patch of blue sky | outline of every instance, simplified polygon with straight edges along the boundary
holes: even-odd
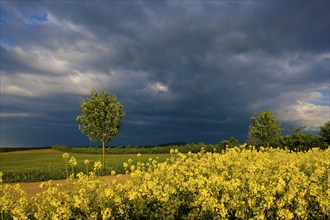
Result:
[[[5,24],[5,20],[1,15],[0,20],[0,27],[3,27]]]
[[[323,95],[320,98],[316,99],[310,101],[310,103],[317,105],[326,106],[330,106],[330,87],[328,88],[322,88],[315,91],[318,92]]]
[[[9,15],[10,17],[10,15],[7,9],[6,8],[1,6],[0,9],[1,14],[0,19],[0,27],[5,27],[6,23],[7,25],[7,19]]]
[[[25,24],[26,29],[31,31],[32,30],[33,32],[33,27],[36,25],[40,24],[45,23],[48,21],[48,14],[46,13],[35,13],[33,14],[27,14],[26,17],[27,18],[29,22]]]
[[[17,43],[15,40],[6,38],[7,37],[0,36],[0,43],[1,45],[5,45],[10,47],[14,47],[18,44]]]
[[[46,13],[43,13],[39,14],[32,14],[27,17],[36,22],[40,22],[41,23],[47,22],[48,18],[48,14]]]

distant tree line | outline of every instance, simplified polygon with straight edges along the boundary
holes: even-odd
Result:
[[[48,149],[51,147],[47,146],[49,147],[32,147],[34,148],[26,147],[14,147],[16,148],[8,147],[0,147],[0,152],[4,153],[7,152],[21,151],[24,150],[37,150],[44,149]]]
[[[180,145],[152,146],[154,147],[148,146],[145,147],[141,146],[134,146],[126,145],[128,146],[106,147],[105,150],[105,154],[139,154],[137,153],[144,154],[166,154],[170,153],[171,149],[178,149],[179,152],[184,153],[192,152],[193,153],[197,153],[203,150],[206,152],[221,152],[226,149],[226,146],[221,146],[218,144],[211,144],[200,143],[196,144],[186,144]],[[92,147],[73,147],[60,145],[56,145],[51,148],[58,150],[66,152],[77,153],[81,153],[102,154],[102,148],[96,146]]]

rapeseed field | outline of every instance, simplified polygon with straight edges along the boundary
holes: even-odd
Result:
[[[130,177],[125,183],[119,183],[115,180],[109,181],[97,177],[98,171],[103,168],[99,163],[95,163],[95,167],[88,175],[81,173],[74,174],[75,160],[67,155],[63,155],[68,164],[68,170],[73,172],[69,177],[66,185],[54,184],[51,180],[40,185],[44,190],[30,199],[26,198],[26,193],[16,185],[1,184],[1,219],[330,219],[330,148],[323,150],[314,148],[306,152],[291,152],[283,149],[263,148],[257,149],[253,146],[242,145],[234,148],[227,149],[221,153],[204,152],[183,154],[175,150],[171,150],[172,155],[167,161],[160,163],[156,160],[151,158],[146,162],[135,162],[129,160],[123,164]],[[142,155],[137,155],[136,161]]]

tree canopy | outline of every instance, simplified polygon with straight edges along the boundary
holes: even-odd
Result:
[[[235,138],[234,137],[230,137],[227,141],[226,139],[221,141],[219,145],[221,145],[219,146],[225,149],[227,147],[234,147],[239,145],[239,141]]]
[[[281,133],[282,128],[281,127],[281,123],[276,121],[276,114],[274,114],[269,110],[265,111],[267,112],[259,112],[256,116],[252,116],[251,119],[252,123],[249,127],[250,129],[249,133],[251,136],[251,138],[256,140],[259,145],[269,146],[274,143],[276,143]]]
[[[121,125],[120,119],[124,117],[125,113],[122,106],[120,102],[117,101],[117,97],[115,95],[111,95],[105,91],[98,93],[93,89],[91,92],[91,98],[87,98],[80,106],[82,114],[78,116],[76,120],[79,124],[79,128],[83,134],[85,134],[92,141],[101,141],[103,148],[103,167],[104,165],[104,146],[105,142],[110,142],[113,138],[118,132]]]
[[[320,127],[320,132],[319,132],[321,137],[323,141],[327,143],[329,146],[330,144],[330,121],[327,121],[324,125]]]

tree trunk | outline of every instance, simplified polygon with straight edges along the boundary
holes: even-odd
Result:
[[[105,143],[106,142],[102,141],[102,153],[103,151],[102,160],[102,164],[104,170],[105,164]]]

